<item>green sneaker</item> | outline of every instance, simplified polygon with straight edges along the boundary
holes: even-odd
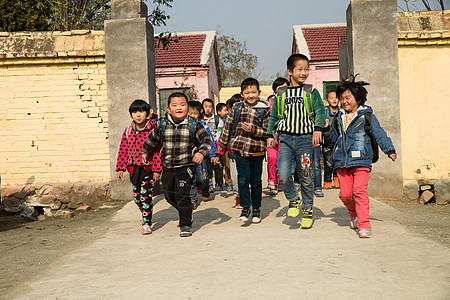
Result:
[[[307,209],[302,209],[302,213],[301,226],[302,229],[308,229],[312,227],[313,223],[313,209],[311,208]]]
[[[299,208],[301,204],[300,198],[289,202],[289,208],[287,212],[287,216],[290,217],[295,217],[299,215]]]

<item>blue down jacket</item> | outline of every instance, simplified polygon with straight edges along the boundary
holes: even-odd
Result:
[[[373,112],[372,108],[368,106],[360,106],[357,111],[357,115],[349,125],[346,134],[344,131],[342,117],[344,111],[342,108],[337,114],[338,128],[336,128],[332,117],[330,123],[330,127],[325,129],[327,137],[336,142],[333,152],[333,157],[336,168],[342,168],[358,166],[371,168],[373,152],[369,136],[366,132],[364,127],[365,121],[364,113]],[[377,142],[383,152],[388,155],[395,152],[395,148],[391,140],[381,126],[378,120],[373,113],[372,114],[370,132]]]

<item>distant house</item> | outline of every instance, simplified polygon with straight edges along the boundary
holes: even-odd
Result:
[[[293,27],[294,34],[293,38],[292,53],[300,53],[306,55],[310,60],[310,74],[307,83],[313,84],[324,98],[327,92],[335,89],[340,79],[339,74],[339,46],[345,42],[346,38],[346,23],[338,23],[336,24],[298,25]]]
[[[155,37],[155,56],[157,97],[158,111],[160,114],[165,112],[167,105],[167,99],[170,94],[174,92],[185,92],[191,98],[201,100],[205,98],[209,98],[213,99],[215,103],[219,103],[219,92],[221,87],[221,83],[217,51],[216,35],[216,31],[207,31],[203,32],[195,32],[177,33],[177,37],[171,41],[165,48]]]

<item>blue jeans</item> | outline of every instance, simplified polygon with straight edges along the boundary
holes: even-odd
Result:
[[[238,153],[236,153],[235,157],[238,174],[238,186],[240,201],[241,206],[245,208],[252,207],[257,209],[261,207],[262,193],[262,168],[264,157],[265,156],[243,157]],[[249,183],[251,186],[251,196],[250,192]]]
[[[198,182],[199,184],[200,189],[204,190],[209,188],[209,183],[207,173],[207,167],[205,159],[204,159],[201,164],[196,164],[196,173],[194,177],[193,176],[193,181],[190,190],[190,197],[191,201],[195,201],[198,200],[196,187]]]
[[[336,177],[337,179],[337,173],[335,168],[334,167],[334,163],[332,155],[333,149],[333,147],[331,147],[323,146],[324,167],[324,181],[326,182],[330,182],[332,181],[332,177]]]
[[[314,197],[314,185],[313,166],[314,162],[312,138],[312,134],[300,135],[295,135],[281,134],[277,165],[277,172],[285,195],[288,201],[298,200],[298,193],[293,181],[292,177],[296,168],[300,176],[301,194],[304,207],[305,206],[312,206]]]
[[[320,161],[321,147],[322,146],[314,146],[314,190],[321,190],[322,188],[322,173]]]

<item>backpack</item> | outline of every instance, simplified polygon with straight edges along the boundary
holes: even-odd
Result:
[[[229,143],[232,137],[235,136],[237,127],[240,117],[241,112],[244,105],[244,103],[242,102],[237,102],[233,107],[234,113],[232,127],[231,132],[228,143]],[[265,110],[265,108],[256,108],[257,115],[258,119],[258,124],[261,128],[262,127],[264,118]]]
[[[217,130],[220,119],[220,118],[218,114],[214,114],[215,125],[216,129]]]
[[[379,149],[378,144],[376,140],[372,135],[370,132],[371,123],[372,119],[372,112],[368,112],[364,114],[365,121],[364,126],[364,128],[366,132],[370,138],[370,140],[373,152],[372,161],[372,163],[376,163],[378,161],[379,157]],[[339,122],[338,121],[337,114],[335,114],[333,121],[335,127],[338,131]]]
[[[200,145],[199,141],[197,140],[196,133],[198,121],[196,119],[189,116],[188,117],[189,135],[194,142],[196,147],[199,147]],[[162,118],[160,119],[159,120],[159,128],[162,136],[164,137],[164,135],[167,125],[168,119],[166,118]]]
[[[303,99],[307,99],[304,102],[307,111],[311,119],[314,120],[315,115],[314,108],[312,102],[311,95],[313,90],[313,86],[310,84],[304,84],[302,89],[303,95]],[[278,120],[282,120],[284,113],[286,93],[285,93],[288,87],[286,86],[282,86],[284,87],[280,87],[277,91],[277,98],[276,96],[278,111]],[[281,102],[280,100],[281,97]]]

